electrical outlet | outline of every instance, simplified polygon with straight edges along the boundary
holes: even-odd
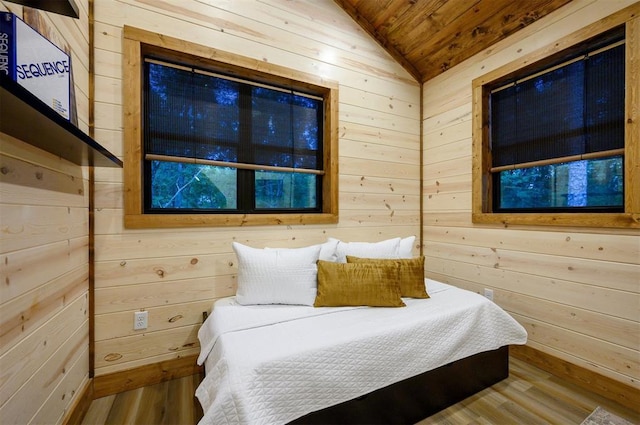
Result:
[[[488,299],[492,301],[493,301],[494,295],[494,293],[492,289],[485,288],[484,291],[484,296]]]
[[[146,311],[136,311],[138,312],[134,312],[134,330],[140,330],[147,329],[148,323],[148,312]]]

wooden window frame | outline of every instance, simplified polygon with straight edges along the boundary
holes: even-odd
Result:
[[[517,60],[473,80],[472,85],[472,222],[481,224],[565,226],[630,228],[640,228],[640,127],[638,123],[640,112],[640,4],[635,4]],[[625,135],[624,160],[625,210],[619,213],[493,213],[492,177],[490,170],[492,166],[489,145],[489,87],[497,83],[511,79],[515,75],[552,63],[571,47],[620,25],[625,25],[625,62]]]
[[[124,224],[126,228],[163,228],[182,227],[317,224],[338,223],[338,83],[309,74],[159,34],[131,27],[125,26],[123,32],[123,99],[124,129]],[[146,55],[169,61],[179,61],[203,68],[231,73],[243,78],[275,84],[297,90],[322,93],[324,101],[323,144],[323,158],[322,211],[318,213],[276,213],[254,214],[237,213],[221,214],[152,214],[144,213],[143,198],[143,111],[142,105],[143,93],[143,60]]]

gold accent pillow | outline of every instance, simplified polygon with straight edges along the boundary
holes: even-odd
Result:
[[[338,263],[318,260],[318,281],[317,292],[314,307],[349,306],[401,307],[405,305],[400,296],[400,289],[397,283],[397,268],[395,264],[390,267],[385,265],[349,263]]]
[[[401,294],[402,297],[421,298],[429,298],[425,285],[424,274],[424,256],[407,259],[386,259],[364,258],[355,257],[351,256],[347,256],[347,263],[364,263],[377,264],[390,267],[396,266],[397,272],[397,278],[399,282]]]

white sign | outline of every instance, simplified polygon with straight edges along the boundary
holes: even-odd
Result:
[[[70,75],[71,61],[68,55],[12,13],[0,12],[0,73],[7,75],[36,96],[65,118],[69,120],[70,104]]]

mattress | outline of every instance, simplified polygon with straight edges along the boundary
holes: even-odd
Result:
[[[407,306],[402,308],[281,306],[277,305],[242,306],[232,297],[217,300],[198,335],[202,349],[197,363],[205,365],[206,376],[195,392],[205,413],[200,424],[275,424],[286,423],[308,413],[350,400],[391,384],[477,353],[496,349],[505,345],[526,343],[527,335],[523,327],[497,305],[478,294],[438,282],[426,278],[426,284],[431,297],[427,299],[402,298]]]

